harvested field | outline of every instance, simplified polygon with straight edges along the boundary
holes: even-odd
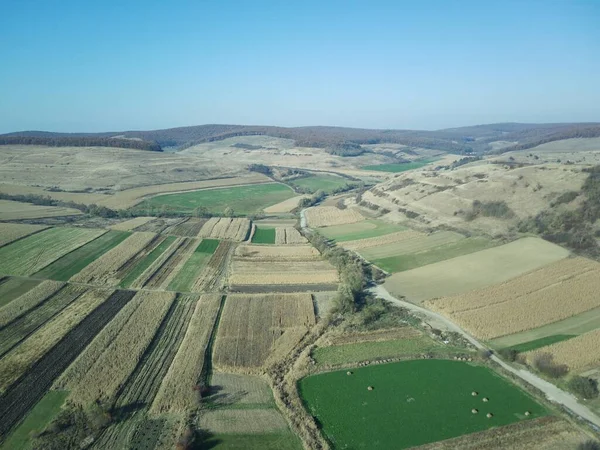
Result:
[[[503,282],[527,272],[567,257],[570,252],[558,246],[538,238],[524,238],[513,242],[467,255],[454,258],[415,269],[397,273],[388,278],[385,284],[386,288],[395,295],[404,295],[408,301],[417,302],[443,296],[457,294]]]
[[[387,247],[393,244],[408,242],[413,242],[418,240],[422,240],[427,237],[427,235],[418,231],[407,230],[370,238],[350,241],[342,241],[339,245],[346,249],[356,251],[369,249],[375,247]]]
[[[362,255],[369,259],[377,259],[395,256],[401,254],[422,252],[436,248],[445,245],[458,242],[464,239],[464,236],[450,231],[442,231],[423,236],[415,236],[415,238],[394,243],[390,243],[374,247],[370,247],[359,251]]]
[[[168,236],[157,245],[140,260],[127,274],[121,281],[120,286],[126,288],[130,287],[163,253],[173,244],[176,239],[174,236]]]
[[[198,424],[200,429],[215,433],[247,434],[264,433],[283,431],[288,429],[287,424],[279,411],[275,409],[220,409],[215,411],[207,410],[201,414]]]
[[[192,291],[195,292],[207,291],[221,288],[226,283],[227,267],[230,256],[234,249],[235,245],[232,241],[224,241],[219,244],[216,250],[210,258],[207,264],[194,281],[192,287]]]
[[[556,417],[548,416],[537,419],[526,421],[463,436],[417,447],[413,450],[529,450],[534,448],[538,450],[554,450],[575,449],[581,443],[590,438],[575,426],[567,421]]]
[[[276,230],[275,243],[279,245],[284,244],[305,244],[308,242],[306,238],[299,233],[299,231],[292,227],[277,227]]]
[[[111,295],[112,291],[108,290],[89,290],[67,306],[58,314],[48,321],[19,345],[0,359],[0,392],[3,392],[41,357],[90,313]]]
[[[159,244],[161,237],[152,233],[134,233],[120,244],[101,256],[83,269],[83,270],[70,279],[75,282],[111,286],[117,285],[130,269],[151,250],[154,246]]]
[[[38,225],[21,224],[11,223],[4,223],[0,222],[0,247],[4,246],[12,242],[34,233],[36,233],[47,228],[46,226]]]
[[[41,283],[41,281],[21,278],[5,277],[0,278],[0,311],[13,300],[21,296]]]
[[[62,311],[84,293],[87,289],[86,287],[67,285],[62,288],[49,298],[27,313],[19,317],[0,330],[0,356],[3,356],[33,333],[44,324]]]
[[[134,293],[125,291],[117,291],[113,295],[78,324],[38,361],[14,384],[0,397],[0,415],[3,419],[0,423],[0,436],[6,436],[11,429],[22,420],[27,413],[46,393],[54,381],[89,343],[94,337],[132,297]]]
[[[583,258],[570,258],[558,262],[498,285],[457,296],[426,302],[428,307],[447,316],[474,335],[482,339],[490,339],[535,328],[565,319],[600,306],[600,298],[597,294],[600,290],[600,263]]]
[[[299,203],[302,199],[307,197],[306,195],[297,196],[293,197],[271,206],[264,208],[264,212],[267,214],[288,213],[292,211],[298,207]]]
[[[536,354],[543,353],[550,353],[554,358],[554,362],[561,364],[566,364],[571,372],[581,372],[600,365],[600,352],[597,351],[600,347],[600,329],[598,329],[570,339],[547,346],[534,351],[525,353],[527,359],[530,364]]]
[[[177,236],[186,237],[196,237],[199,233],[203,226],[207,221],[207,219],[199,218],[189,218],[167,228],[163,232],[163,234],[173,235]]]
[[[7,200],[0,200],[0,220],[17,220],[69,216],[80,215],[83,213],[75,208],[70,208],[51,206],[43,206]]]
[[[156,289],[166,289],[194,251],[198,244],[197,239],[181,238],[176,238],[175,242],[161,255],[152,263],[149,267],[133,284],[134,287],[140,287]]]
[[[117,393],[120,387],[132,373],[141,359],[174,300],[175,294],[164,292],[151,292],[139,291],[135,296],[142,296],[143,300],[121,331],[100,356],[78,385],[71,392],[71,400],[80,405],[86,405],[98,398],[113,398]]]
[[[315,248],[309,245],[286,246],[239,245],[235,252],[235,257],[239,259],[250,260],[288,261],[299,260],[316,260],[320,259],[320,254]]]
[[[211,375],[210,393],[206,401],[210,403],[211,407],[233,407],[243,405],[264,406],[275,406],[272,392],[268,384],[260,378],[254,376],[235,374],[220,372],[216,372]]]
[[[107,232],[103,230],[78,228],[51,228],[24,238],[0,248],[0,274],[26,276],[33,274],[70,252]]]
[[[130,231],[147,223],[155,219],[155,217],[143,217],[143,216],[127,220],[111,226],[110,228],[114,230],[121,231]]]
[[[207,294],[202,296],[195,306],[194,312],[180,346],[151,406],[151,413],[187,413],[196,409],[198,405],[198,397],[199,393],[196,388],[200,380],[204,365],[209,342],[222,302],[222,294]]]
[[[190,292],[195,281],[207,262],[215,252],[219,245],[219,241],[211,239],[204,239],[197,247],[181,269],[169,284],[168,289],[173,291],[184,292]]]
[[[199,232],[198,237],[206,238],[234,240],[240,242],[247,239],[250,229],[251,224],[250,220],[242,218],[222,218],[215,217],[208,219]]]
[[[309,227],[323,227],[346,224],[349,224],[362,221],[365,219],[358,210],[350,208],[342,210],[335,207],[317,207],[308,208],[305,212],[307,223]]]
[[[402,231],[407,231],[407,228],[401,225],[388,223],[381,220],[373,219],[369,219],[358,222],[349,224],[327,227],[319,229],[319,233],[337,242],[341,242],[359,240],[377,237]]]
[[[220,370],[258,369],[264,365],[272,354],[283,355],[292,350],[302,337],[315,322],[314,309],[311,296],[307,294],[285,294],[247,295],[235,294],[227,297],[217,334],[213,358],[214,367]]]
[[[154,217],[154,219],[136,228],[136,232],[152,232],[157,234],[161,234],[167,229],[180,223],[186,219],[179,218]]]
[[[251,294],[268,293],[296,293],[300,292],[305,293],[315,293],[323,291],[335,291],[338,287],[338,283],[319,284],[307,283],[305,284],[274,284],[270,285],[252,284],[242,284],[230,285],[229,288],[230,292]]]
[[[58,280],[59,281],[66,281],[78,273],[85,267],[122,242],[130,236],[130,233],[126,232],[111,230],[97,238],[80,247],[58,259],[32,276],[37,278]]]
[[[291,262],[277,261],[248,261],[241,259],[234,259],[232,266],[232,274],[229,279],[230,284],[237,285],[247,285],[258,284],[271,285],[276,284],[280,285],[291,284],[334,284],[338,282],[338,275],[337,270],[326,261],[321,260],[307,261],[300,260]]]
[[[11,322],[20,316],[25,314],[42,303],[56,293],[63,285],[63,283],[48,280],[42,282],[6,305],[0,308],[0,328],[6,327]]]

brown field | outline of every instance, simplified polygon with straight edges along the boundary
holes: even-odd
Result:
[[[506,426],[493,428],[485,431],[466,435],[413,448],[413,450],[529,450],[533,449],[540,450],[559,450],[574,449],[582,442],[589,440],[589,437],[575,426],[566,420],[551,416],[520,422]]]
[[[133,288],[142,287],[156,289],[166,289],[169,284],[192,254],[199,243],[199,239],[177,238],[170,247],[152,263],[148,269],[130,286]]]
[[[153,246],[158,245],[158,240],[160,237],[152,233],[140,232],[142,233],[134,233],[124,241],[87,266],[77,274],[70,279],[75,282],[112,286],[117,285],[125,275],[128,269],[132,267],[135,263],[149,252]]]
[[[25,224],[5,223],[0,222],[0,247],[5,245],[16,240],[37,232],[47,228],[46,226]]]
[[[111,229],[121,231],[128,231],[133,230],[138,227],[144,225],[149,222],[155,219],[154,217],[135,217],[137,218],[130,219],[111,226],[110,227]]]
[[[56,316],[46,323],[19,345],[3,357],[0,361],[0,372],[1,376],[0,391],[3,391],[26,371],[30,368],[32,364],[40,358],[93,310],[112,295],[112,290],[99,290],[93,289],[86,292],[69,305]]]
[[[307,197],[306,195],[300,195],[283,201],[274,205],[268,207],[263,210],[267,214],[288,213],[298,207],[300,200]]]
[[[266,260],[260,261],[247,261],[239,259],[234,259],[232,266],[232,273],[229,278],[230,284],[239,285],[248,285],[255,284],[270,285],[275,284],[279,285],[292,284],[321,284],[336,283],[339,281],[337,270],[326,261],[301,261],[285,262],[270,261]]]
[[[226,284],[227,267],[230,255],[232,253],[235,243],[228,241],[221,241],[217,249],[210,258],[205,268],[200,273],[194,282],[192,289],[193,292],[197,292],[208,291],[221,288]]]
[[[415,231],[401,231],[385,235],[352,241],[341,242],[338,244],[349,250],[358,250],[381,246],[386,246],[392,244],[409,241],[427,236],[426,234]]]
[[[570,371],[577,372],[581,372],[600,365],[600,352],[597,350],[600,349],[600,330],[595,330],[576,337],[560,342],[532,351],[526,353],[526,358],[530,364],[536,354],[543,353],[548,353],[552,354],[556,363],[565,364],[569,367]]]
[[[275,409],[221,409],[213,411],[207,410],[201,414],[198,423],[200,429],[215,433],[256,434],[283,431],[288,429],[287,424],[279,411]]]
[[[243,218],[224,218],[212,217],[206,222],[198,234],[198,237],[218,239],[227,239],[240,242],[246,240],[250,231],[251,221]]]
[[[251,295],[235,294],[227,297],[216,336],[213,363],[216,369],[227,371],[260,369],[272,354],[283,355],[289,352],[315,322],[314,309],[311,296],[307,294],[279,294]]]
[[[342,210],[335,207],[317,207],[308,208],[305,212],[307,223],[309,227],[323,227],[337,225],[348,224],[363,221],[365,218],[357,209],[349,208]]]
[[[267,245],[239,245],[235,252],[235,257],[239,259],[250,260],[288,261],[297,260],[316,260],[320,259],[320,254],[315,248],[309,245],[289,246]]]
[[[286,244],[305,244],[308,242],[306,238],[299,233],[295,228],[291,227],[277,227],[276,230],[276,236],[275,243],[279,245]]]
[[[200,379],[204,365],[206,352],[214,325],[222,300],[222,294],[208,294],[202,296],[197,303],[186,333],[182,341],[179,349],[162,383],[150,409],[152,413],[186,413],[195,410],[199,403],[199,392],[196,388]]]
[[[70,398],[77,404],[86,405],[100,398],[113,398],[121,386],[133,371],[140,360],[171,305],[175,297],[175,293],[163,292],[148,292],[140,291],[135,295],[143,297],[142,303],[132,315],[121,331],[100,356],[78,385],[71,392]]]
[[[600,306],[600,298],[597,294],[600,290],[600,264],[584,258],[572,258],[563,260],[498,285],[456,296],[425,302],[428,307],[449,317],[473,335],[482,339],[490,339],[527,330],[558,321]]]
[[[83,213],[77,209],[61,207],[36,205],[32,204],[6,200],[0,200],[0,220],[17,220],[69,216],[80,215]]]
[[[63,283],[55,281],[46,280],[1,308],[0,309],[0,328],[5,326],[21,315],[34,308],[59,290],[65,284]]]
[[[204,225],[207,221],[207,219],[195,218],[187,218],[189,219],[184,219],[180,222],[168,227],[169,228],[164,229],[163,234],[173,235],[177,236],[188,237],[196,237]]]

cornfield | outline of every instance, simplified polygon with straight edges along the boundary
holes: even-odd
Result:
[[[58,291],[65,283],[47,280],[41,283],[30,290],[9,303],[0,309],[0,328],[5,326],[19,316],[32,309]]]
[[[198,234],[198,237],[220,239],[227,239],[240,242],[246,240],[247,237],[250,231],[251,221],[244,218],[223,218],[213,217],[206,222]]]
[[[576,337],[560,342],[526,353],[527,360],[531,364],[536,354],[541,353],[549,353],[553,355],[554,361],[559,364],[566,364],[571,371],[580,371],[600,365],[600,353],[598,350],[600,347],[600,330],[595,330]]]
[[[292,227],[276,227],[276,234],[275,243],[279,245],[288,244],[306,244],[307,242],[306,238],[299,233],[299,231]]]

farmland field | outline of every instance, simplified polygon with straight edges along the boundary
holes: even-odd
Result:
[[[367,170],[387,172],[397,173],[406,171],[411,170],[418,169],[427,165],[436,160],[436,158],[431,158],[433,159],[428,159],[410,162],[404,163],[397,163],[363,166],[362,169]]]
[[[276,232],[275,228],[262,228],[256,227],[254,234],[252,238],[252,243],[259,244],[275,244]]]
[[[149,267],[135,282],[132,286],[156,289],[166,289],[193,253],[198,244],[197,239],[183,238],[176,238],[175,242],[149,266]]]
[[[557,335],[552,335],[520,344],[515,345],[509,348],[521,353],[526,352],[551,345],[555,343],[564,341],[575,337],[575,335],[569,335],[559,334]]]
[[[433,298],[457,294],[499,283],[567,257],[570,253],[563,248],[538,238],[524,238],[507,244],[450,259],[392,275],[385,283],[386,288],[394,294],[405,296],[409,301],[419,302]],[[430,280],[437,280],[433,284]]]
[[[583,258],[568,258],[508,281],[501,284],[455,296],[425,302],[428,307],[449,317],[455,322],[475,336],[484,339],[491,339],[544,326],[576,315],[600,307],[600,298],[597,294],[600,290],[600,263]]]
[[[131,233],[120,231],[109,231],[99,237],[67,254],[52,263],[33,275],[37,278],[50,279],[61,281],[66,281],[79,272],[89,264],[97,259],[105,253],[125,240]]]
[[[302,379],[298,384],[301,395],[310,411],[320,422],[325,435],[334,448],[406,448],[463,435],[528,419],[524,412],[530,411],[530,418],[537,418],[547,414],[546,410],[527,395],[485,367],[475,366],[460,362],[443,360],[414,360],[353,369],[349,377],[345,370],[315,375]],[[488,403],[482,401],[483,397],[490,398]],[[490,418],[486,417],[487,412],[494,415]],[[478,396],[470,395],[474,390]],[[478,409],[474,415],[471,409]]]
[[[105,233],[107,230],[75,228],[51,228],[22,239],[0,248],[0,274],[25,276],[33,274],[68,253]]]
[[[306,209],[305,212],[306,220],[309,227],[325,227],[337,225],[350,224],[362,221],[366,218],[356,209],[351,208],[341,209],[334,206],[316,206]]]
[[[130,231],[147,223],[155,219],[155,217],[147,217],[141,216],[143,217],[137,217],[121,222],[110,227],[112,230],[123,231]]]
[[[292,227],[277,227],[275,240],[277,244],[303,244],[308,242],[306,238],[296,229]]]
[[[63,286],[63,283],[46,280],[21,295],[7,304],[0,308],[0,327],[4,328],[14,320],[26,314],[47,300]]]
[[[338,176],[326,174],[312,175],[306,177],[294,179],[289,182],[292,185],[303,189],[311,193],[321,190],[327,193],[329,193],[337,189],[345,186],[351,182],[351,180]]]
[[[161,195],[143,201],[139,206],[140,208],[165,207],[182,214],[191,214],[196,207],[201,206],[207,208],[212,214],[223,214],[226,208],[231,208],[237,214],[250,214],[258,212],[269,206],[276,204],[295,196],[294,190],[284,185],[277,183],[260,184],[236,187],[210,189],[173,194]]]
[[[212,217],[205,222],[197,235],[197,237],[219,239],[227,239],[237,241],[242,241],[246,240],[250,231],[251,224],[250,220],[243,218],[226,218]]]
[[[168,289],[171,290],[181,292],[190,292],[198,275],[218,247],[220,241],[213,239],[203,239],[181,269],[169,284]]]
[[[0,222],[0,247],[34,233],[38,232],[47,228],[46,226],[36,225],[23,224],[11,223],[4,223]]]
[[[0,200],[0,220],[16,220],[55,217],[81,215],[83,213],[75,208],[70,208],[51,206],[43,206],[7,200]]]
[[[407,228],[397,224],[392,224],[374,219],[370,219],[354,223],[319,228],[319,233],[328,238],[333,239],[337,242],[349,241],[370,238],[389,234],[401,231],[405,231]]]
[[[0,309],[8,304],[13,300],[24,294],[38,285],[41,281],[28,279],[7,277],[0,280]]]
[[[567,340],[554,343],[548,346],[539,348],[525,354],[530,363],[534,355],[541,353],[550,353],[557,364],[563,364],[567,365],[572,373],[580,372],[592,368],[597,367],[600,363],[600,352],[597,351],[600,347],[600,329],[598,329]]]
[[[147,254],[144,258],[139,261],[120,283],[120,286],[126,288],[130,287],[135,280],[156,261],[157,258],[165,252],[176,239],[174,236],[169,236]]]

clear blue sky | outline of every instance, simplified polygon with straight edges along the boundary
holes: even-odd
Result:
[[[315,125],[428,129],[507,121],[531,122],[600,121],[600,1],[414,1],[259,1],[198,0],[194,1],[82,1],[4,0],[0,11],[0,132],[36,129],[55,131],[108,131],[163,128],[210,123],[260,124],[290,126]]]

